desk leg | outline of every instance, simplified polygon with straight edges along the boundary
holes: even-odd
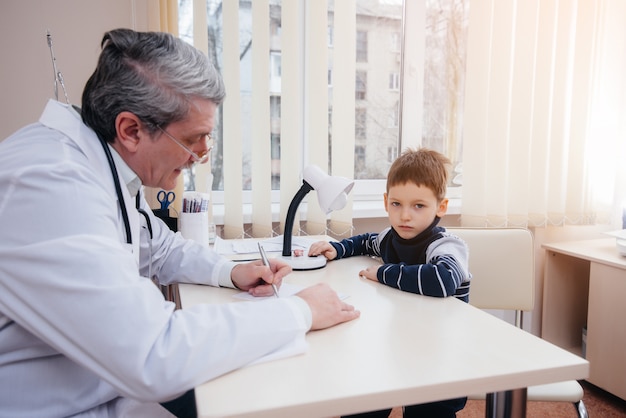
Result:
[[[527,389],[525,388],[486,394],[486,407],[485,418],[526,418]]]

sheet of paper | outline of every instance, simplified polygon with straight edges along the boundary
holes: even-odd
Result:
[[[261,242],[266,252],[281,252],[283,243],[283,235],[266,239],[258,240],[249,239],[245,240],[226,240],[216,237],[213,249],[220,254],[227,256],[229,255],[244,254],[258,254],[258,247],[257,242]],[[316,240],[311,238],[299,236],[292,236],[292,249],[300,249],[307,250]]]
[[[251,363],[251,365],[284,358],[305,353],[309,347],[303,334],[302,338],[298,338],[290,343],[271,353]],[[303,286],[294,285],[286,283],[283,283],[279,290],[279,297],[287,297],[293,295],[304,288]],[[246,292],[242,292],[234,295],[235,298],[246,300],[264,300],[268,297],[255,297]]]
[[[279,297],[288,297],[294,295],[305,288],[304,286],[296,285],[288,283],[282,283],[279,289]],[[257,301],[276,297],[272,295],[265,297],[257,297],[253,296],[247,292],[241,292],[232,296],[236,298],[249,301],[252,300]],[[338,297],[343,300],[349,296],[342,294],[338,293]]]
[[[249,364],[250,365],[258,364],[270,361],[276,360],[293,356],[305,353],[308,349],[308,344],[306,341],[304,334],[299,338],[297,338],[293,341],[285,345],[279,349],[260,358],[256,360]]]
[[[304,288],[303,286],[295,285],[287,283],[283,283],[279,289],[279,297],[288,297],[293,295],[297,293]],[[272,295],[267,297],[257,297],[253,296],[247,292],[242,292],[234,295],[233,297],[240,299],[247,300],[263,300],[269,298],[273,298],[276,296]]]

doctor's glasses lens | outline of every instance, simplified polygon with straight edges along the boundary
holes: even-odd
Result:
[[[214,146],[215,142],[211,135],[209,134],[204,135],[204,137],[206,148],[205,150],[198,154],[193,151],[173,136],[160,126],[157,126],[164,134],[189,154],[190,154],[195,163],[203,164],[207,162],[209,158],[209,153]]]

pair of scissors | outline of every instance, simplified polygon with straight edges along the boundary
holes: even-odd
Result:
[[[175,193],[171,191],[167,192],[163,190],[162,190],[158,192],[157,197],[158,201],[160,202],[160,206],[161,210],[163,210],[168,209],[169,205],[174,201],[175,197]]]

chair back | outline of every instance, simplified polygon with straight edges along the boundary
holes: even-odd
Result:
[[[458,236],[466,242],[469,248],[469,268],[472,275],[469,302],[472,305],[482,309],[494,309],[524,311],[532,311],[534,304],[534,248],[532,234],[527,229],[515,228],[446,228],[448,232]]]

